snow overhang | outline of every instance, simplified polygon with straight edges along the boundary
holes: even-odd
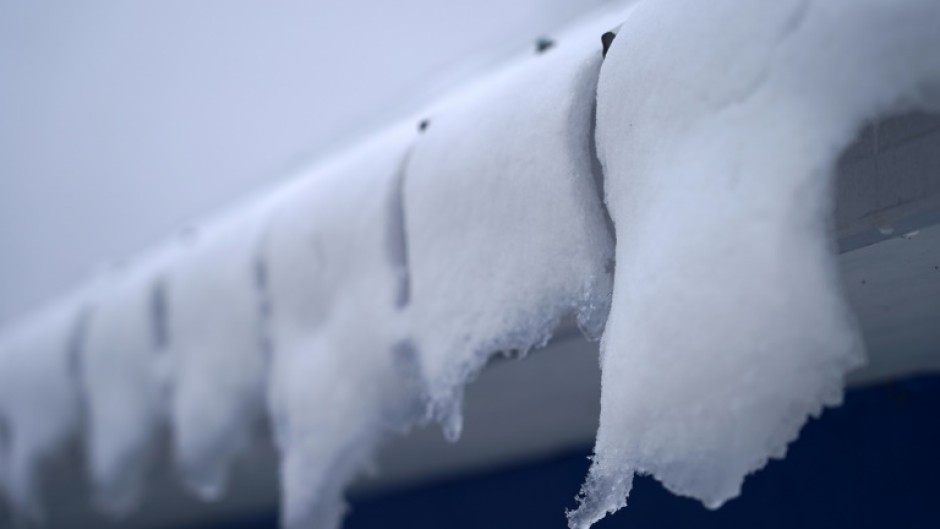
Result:
[[[932,2],[785,2],[770,9],[729,0],[708,8],[676,2],[641,2],[628,16],[602,65],[599,35],[612,26],[609,19],[573,32],[557,49],[500,73],[430,111],[428,128],[408,124],[318,167],[278,192],[150,255],[76,302],[72,324],[62,325],[61,309],[47,312],[4,337],[4,375],[44,385],[65,376],[89,415],[37,430],[26,412],[38,405],[61,411],[71,391],[36,401],[18,384],[8,384],[0,398],[5,425],[4,484],[21,509],[32,510],[37,465],[82,434],[98,491],[132,491],[144,478],[137,465],[166,454],[158,436],[170,433],[174,459],[195,489],[214,496],[224,471],[267,411],[283,454],[288,524],[337,523],[340,491],[379,441],[422,419],[413,401],[425,399],[428,414],[457,435],[463,386],[487,365],[467,391],[464,439],[448,446],[432,428],[395,441],[381,453],[383,477],[367,486],[373,490],[585,445],[601,427],[596,465],[573,526],[582,527],[622,505],[633,471],[651,472],[673,490],[716,505],[734,495],[742,478],[782,451],[808,416],[838,402],[844,376],[861,358],[843,304],[851,308],[868,347],[868,366],[848,375],[857,384],[940,368],[940,334],[931,320],[940,308],[940,119],[910,110],[936,110],[940,71],[940,41],[934,31],[940,12]],[[205,506],[182,500],[172,471],[153,480],[135,524],[141,528],[251,510],[276,502],[276,457],[269,437],[240,455],[231,489],[221,502]],[[664,382],[703,390],[705,417],[744,426],[716,431],[678,421],[686,412],[669,392],[639,400],[644,384]],[[661,269],[676,274],[675,291],[691,295],[678,322],[632,327],[649,309],[668,310],[653,288],[626,296],[616,289],[659,284]],[[571,313],[589,333],[602,330],[611,271],[608,212],[618,241],[612,315],[604,334],[605,395],[600,394],[597,346],[579,337]],[[790,373],[757,392],[739,416],[729,396],[707,390],[722,381],[751,387],[769,367]],[[94,516],[67,500],[75,491],[53,489],[51,521]],[[560,321],[551,342],[521,362],[488,362],[493,356],[541,345]],[[629,425],[650,424],[624,448],[604,440],[605,420],[611,437]],[[50,350],[69,357],[47,370],[18,360]],[[716,446],[706,461],[680,441],[684,434]],[[62,349],[30,337],[47,321]],[[201,429],[200,407],[210,401],[216,423]],[[701,373],[687,372],[703,354],[716,355]],[[676,365],[658,365],[653,353],[675,352]],[[184,446],[178,433],[185,418],[194,437]],[[61,482],[81,483],[75,462]],[[604,182],[606,209],[591,186]],[[715,333],[714,324],[740,328],[740,333]],[[217,450],[221,467],[200,465]],[[835,241],[841,255],[833,261],[826,243]],[[126,511],[132,496],[106,508]],[[834,217],[836,241],[827,240],[829,219]],[[230,342],[232,324],[248,337]],[[745,447],[725,459],[722,446]],[[825,175],[840,152],[835,178]],[[187,328],[201,314],[215,317]],[[207,349],[234,355],[199,356]],[[171,513],[168,503],[192,508]],[[712,303],[725,298],[752,304]]]

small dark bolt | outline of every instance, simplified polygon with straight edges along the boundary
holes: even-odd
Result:
[[[553,40],[546,37],[540,37],[536,42],[536,51],[540,54],[554,47],[555,43]]]
[[[422,132],[423,132],[427,129],[429,125],[429,121],[428,119],[424,119],[419,122],[418,126],[418,130]]]
[[[606,57],[610,47],[612,44],[617,33],[611,32],[606,32],[601,36],[602,48],[603,46],[602,53],[603,57]]]

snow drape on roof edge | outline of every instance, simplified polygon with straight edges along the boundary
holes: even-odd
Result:
[[[170,366],[167,394],[167,412],[172,425],[173,452],[182,477],[190,488],[206,499],[213,499],[222,494],[230,465],[238,453],[250,443],[254,431],[263,422],[266,381],[266,352],[265,336],[259,316],[265,309],[260,293],[265,271],[259,256],[265,222],[273,208],[270,198],[232,218],[184,235],[183,250],[165,277],[170,336],[167,350]]]
[[[596,30],[559,43],[551,52],[454,98],[433,114],[430,126],[417,143],[405,171],[404,201],[410,270],[412,333],[422,357],[433,417],[443,422],[448,438],[457,439],[461,430],[460,410],[462,389],[493,353],[522,353],[545,344],[561,318],[574,313],[582,327],[597,338],[606,318],[612,279],[609,268],[614,252],[595,179],[591,143],[594,97],[601,60]]]
[[[123,267],[102,283],[90,311],[88,326],[80,355],[81,379],[85,417],[85,445],[89,477],[96,491],[96,502],[100,508],[116,515],[128,514],[135,506],[143,493],[144,480],[156,455],[165,419],[165,392],[168,370],[167,346],[173,332],[168,327],[166,285],[163,277],[168,267],[179,255],[180,248],[174,245],[166,245],[149,254],[135,266]]]
[[[267,264],[272,307],[268,318],[272,347],[268,399],[276,440],[281,453],[282,523],[286,528],[337,527],[342,517],[342,489],[366,464],[377,442],[385,435],[404,428],[424,417],[419,359],[408,337],[401,295],[403,275],[396,257],[403,251],[392,246],[400,242],[389,229],[391,217],[400,213],[396,200],[404,161],[418,130],[411,124],[388,133],[326,166],[317,169],[279,205],[269,225],[261,256]]]
[[[784,453],[808,417],[841,401],[845,373],[864,362],[860,335],[840,290],[828,225],[832,210],[832,177],[837,157],[868,120],[935,102],[940,74],[940,7],[935,2],[827,1],[792,0],[766,5],[727,0],[705,4],[689,0],[640,3],[619,31],[599,80],[597,139],[599,156],[607,173],[606,194],[618,240],[614,299],[602,346],[602,408],[593,464],[578,510],[568,515],[573,527],[583,528],[625,504],[633,472],[652,474],[674,493],[695,497],[713,509],[739,494],[744,477]]]
[[[559,39],[558,45],[429,109],[425,131],[413,120],[312,169],[258,202],[168,243],[131,264],[109,271],[72,297],[0,333],[0,486],[21,512],[36,516],[40,464],[81,439],[99,503],[108,512],[127,513],[144,492],[147,465],[165,436],[183,479],[203,498],[221,495],[228,467],[267,417],[280,450],[284,526],[330,528],[342,522],[342,488],[364,468],[383,438],[430,418],[442,422],[449,437],[459,436],[462,388],[493,354],[519,352],[544,344],[562,317],[575,316],[590,336],[602,333],[602,412],[593,465],[570,525],[583,528],[625,504],[634,472],[651,473],[671,490],[716,507],[739,493],[743,477],[783,453],[808,417],[841,400],[844,374],[863,360],[858,332],[839,291],[828,227],[834,159],[866,121],[891,112],[940,106],[940,5],[930,0],[790,1],[757,4],[739,1],[645,0],[614,19],[597,20]],[[607,57],[602,62],[600,34],[623,22]]]
[[[2,445],[0,453],[0,487],[17,510],[29,517],[40,518],[37,496],[39,464],[53,456],[79,434],[79,381],[76,373],[79,342],[86,322],[87,291],[81,291],[30,320],[26,321],[0,338],[0,410]]]

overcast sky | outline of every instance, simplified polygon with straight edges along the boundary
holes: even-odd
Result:
[[[0,1],[0,321],[52,298],[86,278],[103,262],[128,256],[193,221],[271,185],[306,160],[350,142],[378,126],[415,109],[466,78],[526,47],[604,0],[480,0],[254,1],[234,0],[88,1],[6,1]]]

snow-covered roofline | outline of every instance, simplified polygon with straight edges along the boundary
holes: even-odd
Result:
[[[781,1],[776,2],[652,0],[637,2],[625,13],[577,28],[537,55],[491,76],[407,122],[312,169],[255,203],[172,241],[133,263],[107,273],[60,304],[9,328],[0,337],[0,414],[6,437],[0,455],[2,485],[21,512],[35,514],[38,465],[80,436],[101,508],[125,514],[139,501],[148,462],[162,430],[169,430],[180,475],[197,494],[210,499],[222,493],[230,464],[251,441],[257,422],[270,421],[280,450],[284,526],[334,528],[342,519],[342,492],[384,438],[429,419],[441,422],[449,438],[460,436],[463,388],[494,354],[543,346],[563,318],[573,315],[588,336],[601,337],[602,407],[594,463],[570,524],[581,529],[625,505],[634,472],[651,473],[671,490],[716,507],[739,493],[743,477],[783,454],[807,418],[840,401],[846,373],[863,362],[861,337],[839,286],[829,228],[835,160],[865,124],[885,114],[940,107],[940,4],[929,0]],[[600,36],[622,22],[613,42]]]

